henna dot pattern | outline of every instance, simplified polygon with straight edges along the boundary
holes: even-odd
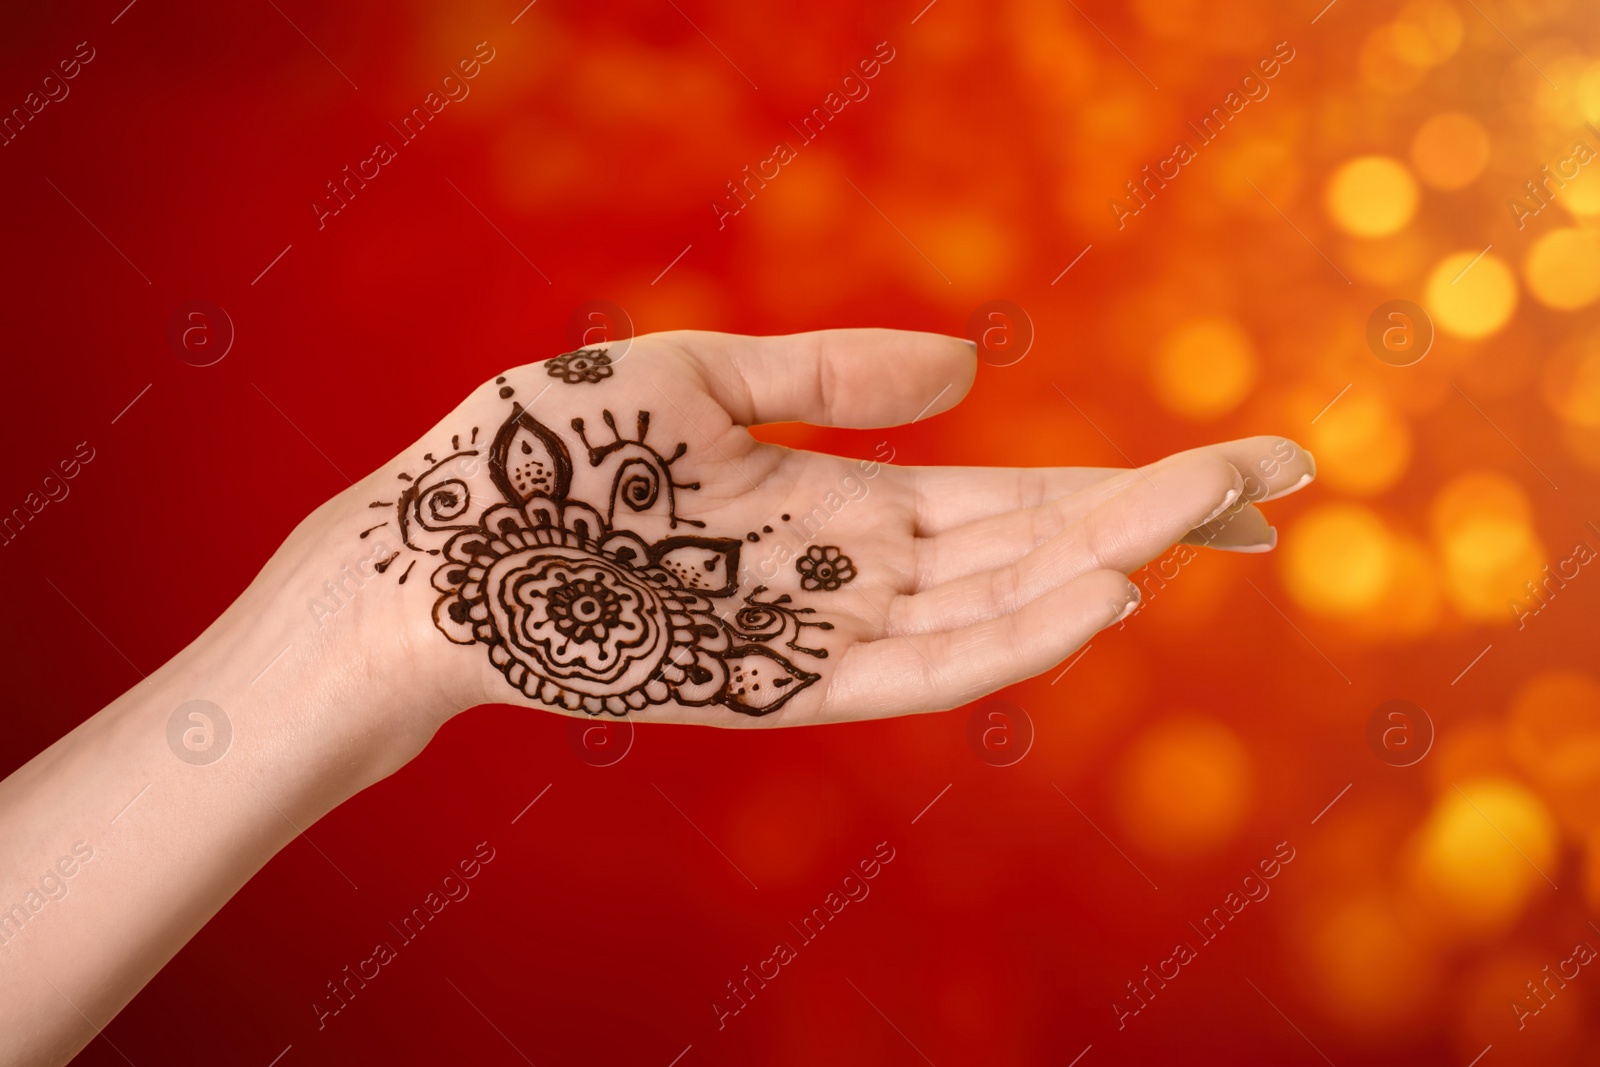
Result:
[[[802,588],[808,591],[833,591],[854,579],[857,572],[850,558],[842,554],[837,546],[817,546],[813,545],[795,561],[796,570],[800,574]]]
[[[824,659],[829,651],[798,640],[805,629],[832,630],[832,623],[810,619],[815,609],[794,606],[788,593],[764,600],[765,586],[735,601],[741,537],[674,534],[679,526],[705,527],[676,513],[677,491],[699,489],[699,482],[675,482],[670,468],[688,451],[683,442],[665,456],[646,443],[651,415],[638,412],[633,437],[623,436],[611,411],[600,412],[613,440],[602,445],[590,441],[583,418],[572,418],[571,428],[589,461],[588,469],[575,468],[569,441],[515,403],[482,457],[475,428],[464,448],[459,434],[442,460],[429,453],[422,474],[398,476],[407,487],[393,504],[406,550],[444,557],[432,574],[435,625],[452,643],[483,646],[492,665],[525,697],[555,708],[621,717],[657,705],[716,706],[751,716],[771,714],[820,678],[785,654]],[[801,576],[806,589],[836,588],[856,574],[853,565],[834,548]],[[485,460],[493,491],[469,477]],[[603,351],[584,351],[559,358],[585,356],[588,376]],[[376,565],[386,570],[400,553]]]

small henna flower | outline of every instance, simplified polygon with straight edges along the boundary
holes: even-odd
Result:
[[[567,384],[596,383],[613,375],[614,368],[610,357],[604,349],[582,349],[552,358],[546,362],[548,376],[563,379]]]
[[[829,591],[836,590],[853,579],[857,572],[850,558],[841,554],[836,546],[812,546],[795,563],[796,569],[800,575],[802,588],[808,591]]]

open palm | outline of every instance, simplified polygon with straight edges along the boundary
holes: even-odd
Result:
[[[882,330],[841,330],[771,338],[692,332],[656,334],[515,369],[476,392],[425,440],[398,477],[394,525],[403,545],[389,565],[432,582],[406,601],[432,616],[443,671],[470,671],[483,698],[582,714],[735,726],[798,725],[952,708],[1051,667],[1138,603],[1127,576],[1181,540],[1248,550],[1269,549],[1275,536],[1253,504],[1302,487],[1315,471],[1309,454],[1281,438],[1254,438],[1184,452],[1142,469],[915,468],[800,451],[757,441],[747,427],[783,420],[859,428],[900,425],[953,407],[974,381],[972,346],[945,336]]]

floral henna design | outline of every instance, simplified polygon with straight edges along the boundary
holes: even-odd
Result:
[[[857,572],[850,558],[841,554],[836,546],[810,546],[804,555],[796,559],[795,566],[801,577],[802,588],[808,591],[829,591],[836,590],[853,579]]]
[[[773,646],[820,659],[829,653],[798,642],[803,626],[829,631],[833,624],[805,619],[814,609],[793,607],[787,594],[763,602],[759,586],[733,611],[716,603],[735,596],[741,539],[676,534],[678,526],[705,524],[677,516],[675,491],[699,486],[673,481],[669,467],[687,452],[680,442],[669,458],[645,444],[650,414],[638,413],[636,437],[623,438],[610,411],[601,413],[615,440],[605,445],[590,444],[582,418],[571,423],[590,463],[574,465],[567,441],[516,404],[482,457],[474,429],[465,449],[457,436],[444,460],[427,454],[424,474],[398,476],[408,484],[394,505],[406,548],[445,557],[433,574],[435,626],[454,643],[485,645],[491,662],[526,698],[571,711],[622,716],[658,704],[719,705],[755,717],[773,712],[821,677],[797,666]],[[484,462],[499,498],[485,502],[472,498],[467,477]],[[855,571],[833,548],[823,573],[833,589]],[[814,567],[802,580],[820,580]]]
[[[547,361],[545,365],[549,376],[561,379],[569,384],[588,383],[597,383],[612,376],[614,369],[611,358],[605,349],[581,349],[576,351],[560,355]]]

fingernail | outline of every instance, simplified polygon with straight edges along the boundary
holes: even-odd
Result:
[[[1238,487],[1229,490],[1220,504],[1200,525],[1213,521],[1224,513],[1238,500],[1241,491]]]
[[[1141,603],[1141,594],[1137,586],[1130,583],[1129,588],[1129,600],[1115,619],[1113,619],[1110,625],[1114,625],[1125,620],[1135,612]]]
[[[969,339],[961,339],[963,343],[970,347],[976,353],[977,345],[976,341]]]
[[[1276,527],[1270,527],[1265,541],[1252,544],[1233,546],[1211,545],[1215,550],[1250,554],[1263,553],[1273,550],[1276,546],[1278,539]]]
[[[1293,484],[1270,494],[1264,498],[1263,502],[1275,500],[1296,492],[1311,483],[1313,475],[1308,473],[1303,475]]]

